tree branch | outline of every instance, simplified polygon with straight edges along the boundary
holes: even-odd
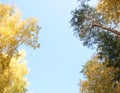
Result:
[[[120,35],[120,32],[116,31],[118,30],[114,30],[110,28],[109,28],[96,24],[92,24],[92,28],[97,27],[101,28],[105,30],[107,30],[115,34]]]

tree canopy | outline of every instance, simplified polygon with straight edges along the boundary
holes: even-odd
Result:
[[[111,66],[120,67],[119,53],[120,53],[119,49],[120,43],[119,44],[120,36],[119,37],[120,32],[117,30],[119,29],[118,24],[110,23],[109,24],[103,15],[103,14],[99,12],[99,14],[96,9],[97,8],[94,8],[85,3],[81,3],[81,4],[78,8],[73,11],[72,12],[73,16],[71,20],[71,24],[74,28],[74,33],[78,35],[81,41],[83,41],[83,45],[94,48],[95,46],[97,50],[97,52],[102,60],[104,59],[109,61],[108,65]]]
[[[26,51],[20,51],[19,52],[18,47],[23,44],[27,46],[31,47],[34,49],[38,48],[40,45],[38,42],[38,36],[40,28],[39,24],[38,26],[38,21],[36,18],[32,17],[26,18],[27,19],[22,19],[22,15],[20,10],[16,7],[14,7],[8,4],[4,4],[0,3],[0,93],[26,93],[27,91],[28,82],[26,78],[24,77],[27,75],[28,71],[28,69],[26,65],[26,61],[24,59],[26,53],[24,52]]]
[[[38,38],[39,29],[40,29],[39,25],[37,23],[37,19],[32,17],[30,17],[24,20],[21,18],[21,14],[20,10],[9,5],[5,4],[2,4],[1,2],[0,7],[0,62],[4,65],[3,68],[7,66],[8,66],[12,56],[16,53],[17,53],[18,47],[22,44],[24,44],[31,47],[35,49],[35,48],[39,47]],[[5,57],[3,57],[3,53],[4,54],[8,55]],[[5,59],[6,61],[6,62],[4,61]]]
[[[82,93],[119,93],[120,89],[119,86],[116,87],[117,84],[118,86],[120,83],[120,39],[120,31],[119,5],[120,1],[118,0],[97,0],[99,1],[97,7],[93,7],[88,4],[89,3],[87,2],[91,0],[79,0],[80,1],[80,5],[74,10],[72,12],[73,17],[72,18],[70,22],[72,27],[74,28],[74,33],[79,37],[82,42],[83,40],[83,45],[91,48],[95,48],[96,50],[97,59],[95,58],[92,59],[86,64],[84,69],[83,70],[84,75],[88,78],[86,80],[81,82],[81,89]],[[115,87],[112,86],[114,86],[115,84]]]

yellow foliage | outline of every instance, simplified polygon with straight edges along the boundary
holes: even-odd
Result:
[[[0,3],[0,93],[25,93],[26,89],[26,87],[28,84],[26,79],[24,78],[27,73],[28,73],[28,69],[26,65],[26,61],[24,60],[23,60],[25,56],[25,51],[22,51],[18,52],[18,47],[22,44],[24,44],[33,48],[37,48],[41,45],[38,42],[38,35],[40,28],[39,24],[38,26],[38,21],[36,18],[32,17],[26,18],[25,20],[21,18],[22,14],[21,11],[17,8],[11,6],[7,4],[4,4]]]
[[[18,52],[19,56],[17,59],[15,54],[14,57],[12,57],[11,61],[8,68],[3,71],[4,70],[0,69],[0,93],[17,93],[15,92],[20,93],[25,93],[25,88],[27,87],[28,83],[26,79],[25,77],[24,79],[25,76],[28,72],[29,71],[26,65],[26,59],[25,61],[26,52],[23,50],[22,49],[19,53]]]
[[[37,24],[37,19],[32,17],[28,18],[25,20],[24,21],[21,17],[21,14],[20,9],[19,11],[16,7],[15,9],[9,5],[0,4],[0,16],[1,14],[0,19],[0,41],[1,41],[0,43],[2,43],[0,47],[1,47],[0,50],[2,51],[6,49],[6,47],[14,47],[18,45],[19,44],[23,43],[33,47],[34,48],[38,47],[39,45],[37,41],[38,37],[38,33],[40,28]],[[9,49],[6,50],[9,51]]]
[[[87,79],[83,81],[82,80],[80,84],[81,86],[80,90],[81,92],[82,93],[118,93],[120,92],[120,88],[119,84],[117,87],[114,87],[114,83],[116,82],[113,82],[113,78],[115,77],[115,72],[116,74],[119,70],[120,72],[120,69],[115,68],[117,69],[113,68],[115,67],[107,67],[101,63],[99,62],[97,57],[94,58],[88,62],[87,63],[84,69],[84,72],[83,72],[87,78]]]
[[[119,23],[120,19],[120,0],[99,0],[98,7],[97,5],[97,10],[102,13],[104,14],[102,15],[106,18],[104,19],[107,19],[109,23],[110,22],[114,21],[115,23]]]
[[[35,49],[36,48],[40,46],[40,44],[38,42],[38,35],[40,27],[37,23],[38,23],[38,20],[36,18],[30,17],[24,20],[21,17],[21,13],[19,9],[17,8],[13,8],[12,6],[5,4],[0,4],[0,61],[3,65],[3,67],[8,66],[12,56],[17,52],[17,48],[22,44],[28,45],[29,46]],[[6,54],[6,57],[3,57],[3,54]],[[6,59],[6,63],[5,61]]]

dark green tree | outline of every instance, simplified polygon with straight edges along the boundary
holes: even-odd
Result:
[[[119,33],[120,28],[119,27],[120,24],[117,20],[117,22],[110,20],[106,20],[108,19],[104,18],[103,14],[99,12],[97,12],[96,8],[89,6],[87,2],[89,1],[87,0],[82,0],[81,2],[80,0],[80,5],[74,10],[72,12],[73,17],[72,18],[70,22],[72,27],[74,28],[74,34],[78,36],[81,42],[82,40],[83,44],[83,45],[88,47],[89,48],[94,48],[98,51],[96,52],[99,59],[103,64],[104,65],[108,67],[115,67],[113,68],[118,69],[118,71],[114,73],[114,78],[110,81],[117,82],[115,81],[120,82],[120,31]],[[115,86],[116,88],[116,83]]]
[[[108,21],[104,19],[102,13],[100,13],[96,12],[96,8],[94,8],[90,6],[85,2],[81,2],[79,7],[73,11],[72,12],[73,16],[70,22],[72,27],[74,27],[74,31],[75,35],[79,36],[80,40],[83,41],[83,45],[89,47],[94,48],[95,46],[97,50],[97,54],[98,54],[101,61],[108,66],[114,66],[115,68],[118,67],[120,68],[120,36],[120,32],[118,30],[118,24],[114,23],[108,23]],[[106,60],[108,61],[105,61]]]

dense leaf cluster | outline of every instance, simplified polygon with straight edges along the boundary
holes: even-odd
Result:
[[[103,16],[106,17],[104,18],[108,20],[108,22],[113,23],[111,22],[118,23],[120,22],[120,0],[98,0],[99,2],[97,6],[97,11],[103,13]]]
[[[82,73],[88,78],[85,80],[81,81],[80,85],[81,85],[80,91],[82,92],[80,93],[119,93],[120,89],[119,83],[113,80],[113,79],[116,75],[114,74],[117,73],[120,71],[119,68],[109,67],[109,68],[104,65],[103,64],[99,62],[99,58],[96,56],[93,57],[93,58],[86,63],[84,67]]]

